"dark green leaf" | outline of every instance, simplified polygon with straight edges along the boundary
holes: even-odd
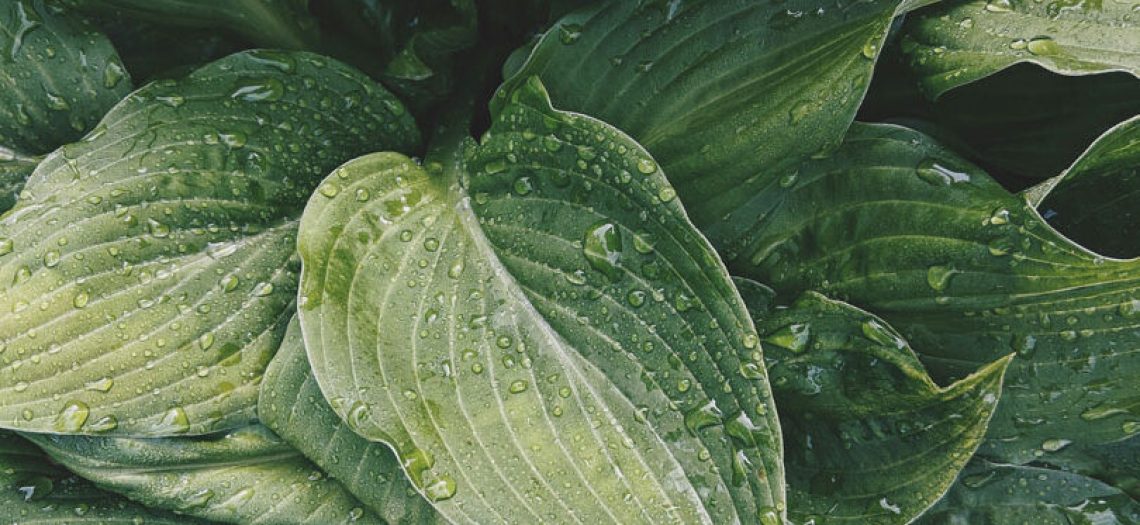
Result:
[[[943,3],[917,13],[908,19],[902,49],[910,56],[911,64],[921,75],[921,86],[932,99],[953,88],[974,81],[1021,62],[1031,62],[1066,75],[1085,75],[1119,70],[1140,77],[1140,25],[1136,20],[1135,3],[1112,0],[1054,0],[1047,2],[1024,0],[959,0]]]
[[[544,89],[534,77],[505,97],[481,146],[471,145],[466,155],[433,160],[425,170],[401,155],[384,153],[356,159],[329,176],[305,209],[299,243],[304,265],[299,313],[314,374],[331,406],[360,435],[392,445],[413,482],[449,520],[480,522],[516,521],[778,523],[784,507],[779,434],[756,334],[740,299],[714,251],[689,222],[667,179],[647,152],[623,133],[593,118],[552,109]]]
[[[380,518],[365,508],[335,480],[328,479],[318,468],[262,425],[253,425],[221,434],[191,438],[134,439],[30,434],[25,436],[44,449],[54,459],[100,487],[122,494],[149,507],[169,510],[222,523],[276,523],[325,525],[351,523],[366,525],[386,523]]]
[[[15,204],[28,176],[33,172],[40,159],[22,155],[0,146],[0,216]]]
[[[759,2],[748,0],[718,0],[701,2],[606,2],[568,15],[548,31],[504,90],[532,74],[541,76],[557,106],[600,118],[631,135],[648,149],[661,164],[684,201],[693,220],[718,248],[734,240],[720,229],[722,217],[774,181],[790,175],[795,163],[838,145],[865,92],[878,53],[894,15],[919,2],[853,2],[840,6],[809,0]],[[742,217],[736,221],[752,222],[757,217]]]
[[[770,309],[771,292],[754,282],[740,279],[737,283],[765,345],[765,354],[784,437],[790,518],[796,523],[906,524],[911,522],[944,494],[979,445],[1001,393],[1001,382],[1010,358],[1000,359],[946,388],[936,386],[904,339],[881,319],[849,305],[812,292],[805,293],[792,306]]]
[[[312,375],[298,323],[295,317],[290,323],[278,353],[267,369],[261,385],[258,413],[262,421],[338,481],[388,523],[393,525],[443,523],[442,517],[414,489],[405,476],[397,459],[387,445],[368,441],[354,433],[329,407]]]
[[[67,6],[87,12],[115,15],[125,15],[164,25],[214,29],[221,28],[231,31],[263,47],[301,50],[314,48],[319,45],[320,37],[316,22],[308,12],[308,0],[196,0],[192,1],[174,0],[60,0]]]
[[[982,452],[1023,463],[1073,444],[1109,443],[1140,432],[1140,395],[1134,381],[1140,341],[1140,260],[1114,261],[1091,253],[1056,233],[1023,198],[1008,193],[982,172],[917,132],[890,125],[856,125],[834,155],[802,164],[794,181],[783,188],[776,184],[752,196],[749,215],[765,218],[758,226],[743,231],[748,242],[731,248],[729,266],[734,273],[768,283],[784,295],[817,288],[880,315],[905,335],[937,381],[964,377],[983,365],[1012,352],[1019,353],[1006,378],[1004,394]]]
[[[106,37],[74,19],[63,16],[40,0],[9,0],[0,5],[0,145],[28,154],[46,153],[63,144],[77,139],[93,127],[103,114],[131,90],[131,82],[117,54]]]
[[[1136,235],[1140,228],[1140,207],[1136,206],[1140,199],[1140,115],[1115,126],[1098,139],[1067,171],[1031,192],[1030,198],[1038,202],[1037,208],[1047,220],[1063,234],[1100,254],[1123,258],[1140,256],[1140,244]]]
[[[915,523],[922,525],[1005,525],[1013,523],[1024,523],[1038,525],[1127,525],[1140,523],[1140,505],[1117,489],[1092,479],[1071,473],[1038,467],[995,464],[976,459],[963,473],[959,481],[944,499]]]
[[[143,523],[158,525],[203,525],[207,523],[195,519],[147,509],[122,497],[96,489],[91,484],[56,465],[41,451],[23,439],[9,432],[0,432],[0,521],[13,524],[72,525],[79,523],[96,523],[106,525],[136,525]]]
[[[103,432],[139,437],[212,432],[245,424],[253,417],[259,378],[276,349],[288,321],[296,291],[295,234],[301,210],[320,177],[345,160],[377,147],[413,149],[419,135],[401,103],[360,73],[334,61],[306,53],[257,51],[234,55],[198,70],[184,80],[159,82],[140,89],[114,108],[86,141],[65,146],[48,157],[32,175],[18,204],[0,222],[0,347],[7,348],[0,356],[0,426],[21,430],[87,434]]]

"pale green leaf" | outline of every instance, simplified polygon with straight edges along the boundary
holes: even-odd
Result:
[[[94,488],[91,484],[52,462],[43,452],[23,439],[10,432],[0,432],[0,522],[7,524],[68,525],[91,523],[106,525],[137,525],[141,523],[157,525],[203,525],[207,522],[146,508],[117,495]]]
[[[1115,441],[1140,432],[1140,392],[1132,378],[1138,366],[1140,336],[1140,260],[1113,260],[1091,253],[1055,232],[1023,198],[1008,193],[981,171],[917,132],[890,125],[854,125],[843,146],[831,156],[801,164],[794,182],[781,188],[777,183],[752,197],[750,214],[765,218],[733,251],[740,255],[727,262],[734,273],[761,281],[788,295],[815,288],[880,315],[907,337],[935,379],[943,381],[964,377],[983,365],[1014,351],[1020,356],[1010,366],[1002,399],[980,452],[1022,462],[1050,454],[1069,444],[1091,445]]]
[[[770,308],[771,292],[753,281],[736,281],[760,332],[784,437],[790,518],[796,523],[908,524],[946,493],[982,440],[1001,393],[1001,382],[1010,358],[1000,359],[946,388],[935,384],[905,340],[881,319],[849,305],[808,291],[789,307]]]
[[[874,64],[895,14],[923,3],[887,1],[829,4],[811,0],[760,2],[748,0],[716,0],[701,2],[602,2],[564,17],[542,37],[523,66],[501,91],[530,75],[539,75],[549,88],[556,106],[602,119],[634,137],[653,154],[670,178],[693,220],[718,249],[735,240],[720,219],[774,181],[790,175],[795,163],[838,145],[867,89]],[[736,217],[733,223],[751,225],[759,217]]]
[[[0,131],[0,146],[31,154],[45,153],[77,139],[92,128],[107,111],[131,90],[131,81],[112,45],[105,36],[76,19],[64,16],[41,0],[9,0],[0,5]]]
[[[295,234],[301,210],[320,177],[343,161],[379,146],[405,150],[416,145],[418,133],[401,104],[362,74],[334,61],[306,53],[254,51],[233,55],[198,70],[183,80],[154,83],[136,92],[113,109],[87,140],[62,147],[43,161],[31,177],[18,204],[0,222],[0,349],[1,426],[19,430],[86,434],[103,432],[138,437],[203,433],[241,426],[253,418],[259,379],[290,319],[296,289]]]
[[[442,518],[414,488],[405,476],[396,457],[386,444],[367,441],[351,430],[329,407],[312,375],[298,322],[295,317],[287,330],[280,349],[268,368],[262,381],[258,409],[259,417],[265,425],[272,429],[343,485],[388,523],[393,525],[443,523]]]
[[[1140,24],[1136,19],[1135,2],[1115,0],[1055,0],[1047,2],[1028,0],[958,0],[942,3],[908,18],[902,48],[921,77],[920,83],[929,97],[936,98],[948,90],[977,80],[1018,63],[1030,62],[1065,75],[1086,75],[1119,70],[1140,77]]]
[[[1140,245],[1135,234],[1140,228],[1140,215],[1136,204],[1140,198],[1140,115],[1119,124],[1105,133],[1065,172],[1029,192],[1029,196],[1043,216],[1062,233],[1098,253],[1115,257],[1140,257]]]
[[[427,171],[399,154],[383,153],[356,159],[329,176],[305,209],[299,243],[304,265],[299,305],[306,346],[316,379],[333,409],[360,435],[392,445],[413,483],[453,522],[688,523],[778,522],[784,506],[779,432],[758,342],[747,313],[715,252],[688,221],[672,187],[648,153],[620,131],[589,117],[555,110],[534,77],[506,97],[481,145],[470,145],[466,155],[431,161]]]
[[[143,439],[31,434],[24,435],[45,450],[52,458],[100,487],[126,496],[151,508],[165,509],[218,522],[235,524],[258,523],[327,525],[353,523],[364,525],[384,524],[384,520],[365,508],[335,480],[329,479],[314,465],[265,427],[254,425],[211,436]]]
[[[974,460],[948,495],[916,523],[922,525],[1007,525],[1013,523],[1024,523],[1038,525],[1127,525],[1140,523],[1140,505],[1116,488],[1078,474],[1038,467],[995,464],[980,460]]]

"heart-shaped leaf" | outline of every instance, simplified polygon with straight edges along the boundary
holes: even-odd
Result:
[[[1065,172],[1030,192],[1030,198],[1038,203],[1037,208],[1048,221],[1062,233],[1099,253],[1115,257],[1140,257],[1140,245],[1135,234],[1140,225],[1140,215],[1135,204],[1140,196],[1140,115],[1121,123],[1104,134]]]
[[[1000,395],[1002,379],[1010,358],[1002,358],[944,389],[934,383],[904,339],[883,320],[850,305],[808,291],[789,307],[770,308],[772,292],[756,282],[743,279],[736,281],[761,334],[786,446],[784,459],[788,482],[789,515],[794,523],[908,524],[938,500],[949,488],[981,442]]]
[[[1018,63],[1031,62],[1062,74],[1085,75],[1119,70],[1140,77],[1140,46],[1136,36],[1140,31],[1134,4],[1111,0],[1060,0],[1045,2],[1022,0],[957,0],[943,3],[919,12],[908,19],[901,47],[909,56],[912,65],[921,75],[920,83],[930,97],[935,98],[955,87],[972,82]]]
[[[5,523],[20,524],[71,525],[78,523],[96,523],[108,525],[137,525],[141,523],[160,525],[206,525],[204,521],[145,508],[120,496],[94,488],[91,484],[55,464],[40,450],[23,439],[10,432],[0,432],[0,517]]]
[[[132,89],[130,80],[115,50],[105,36],[77,20],[58,13],[58,8],[49,6],[42,0],[9,0],[0,7],[0,97],[0,146],[29,154],[45,153],[77,139],[92,128],[106,112]]]
[[[719,250],[732,242],[734,233],[723,228],[722,218],[776,180],[789,176],[796,163],[839,144],[865,93],[878,54],[894,15],[923,3],[910,1],[852,2],[827,6],[816,1],[759,2],[748,0],[719,0],[700,2],[602,2],[566,16],[547,32],[503,90],[531,75],[539,75],[551,91],[555,105],[604,120],[634,137],[661,163],[695,223]],[[737,216],[734,222],[750,226],[761,218]]]
[[[146,439],[26,434],[28,438],[45,450],[54,459],[98,486],[124,495],[149,507],[164,509],[221,523],[280,523],[321,525],[338,523],[383,524],[384,520],[365,508],[335,480],[328,479],[318,468],[262,425],[253,425],[225,433],[191,438],[164,438]]]
[[[112,110],[90,137],[52,153],[33,173],[18,204],[0,222],[0,354],[0,426],[29,431],[76,434],[109,433],[139,437],[203,433],[241,426],[253,419],[259,380],[291,316],[296,287],[295,238],[299,214],[320,177],[342,162],[382,144],[403,151],[416,145],[418,134],[411,119],[397,100],[362,74],[334,61],[306,53],[255,51],[233,55],[198,70],[182,81],[160,81],[135,92]]]
[[[387,445],[366,440],[355,433],[329,407],[312,375],[298,321],[294,318],[287,330],[280,349],[268,368],[262,381],[258,409],[259,417],[265,425],[272,429],[343,485],[389,524],[398,525],[443,523],[442,517],[414,489],[402,471],[400,463]]]
[[[451,521],[481,523],[558,521],[624,523],[681,521],[686,523],[779,522],[784,507],[779,432],[758,342],[745,308],[715,252],[688,221],[672,187],[647,151],[619,131],[591,117],[553,110],[541,84],[534,77],[506,95],[480,145],[421,167],[399,154],[383,153],[356,159],[328,177],[306,208],[298,241],[304,265],[299,303],[301,323],[313,372],[329,404],[360,435],[392,445],[414,485]]]
[[[760,227],[747,231],[747,243],[734,248],[739,255],[727,263],[734,273],[768,283],[783,294],[818,289],[881,315],[906,336],[935,379],[943,382],[966,376],[983,365],[1014,351],[1021,356],[1011,364],[1000,404],[981,452],[1023,463],[1069,445],[1113,442],[1140,431],[1140,389],[1131,379],[1140,363],[1137,359],[1140,324],[1140,260],[1111,260],[1089,252],[1055,232],[1023,198],[1008,193],[981,171],[917,132],[890,125],[855,125],[843,145],[830,157],[802,163],[792,184],[776,184],[752,197],[752,215],[765,217]]]
[[[1038,467],[995,464],[976,459],[963,473],[959,481],[944,499],[915,523],[922,525],[936,525],[966,523],[973,525],[1002,525],[1010,523],[1030,523],[1044,525],[1060,525],[1083,524],[1125,525],[1140,522],[1140,505],[1116,488],[1078,474]]]

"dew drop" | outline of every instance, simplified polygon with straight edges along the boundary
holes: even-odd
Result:
[[[588,228],[584,235],[583,246],[583,254],[592,267],[596,270],[604,274],[612,280],[617,280],[622,275],[619,265],[622,254],[622,242],[620,229],[610,222],[599,222]]]
[[[58,414],[53,424],[54,431],[68,433],[76,433],[80,431],[87,420],[89,415],[89,408],[84,402],[74,400],[67,403]]]

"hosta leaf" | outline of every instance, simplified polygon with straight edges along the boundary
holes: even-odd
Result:
[[[387,445],[366,440],[355,433],[334,413],[325,400],[311,372],[299,324],[295,318],[290,323],[280,349],[266,371],[261,387],[258,409],[259,417],[265,425],[272,429],[343,485],[388,523],[393,525],[443,523],[441,516],[414,489],[401,469],[400,463]]]
[[[1134,381],[1140,337],[1140,260],[1110,260],[1089,252],[1056,233],[1023,198],[1009,194],[980,171],[917,132],[890,125],[856,125],[835,155],[801,164],[795,182],[782,189],[776,184],[752,197],[753,214],[764,217],[763,225],[748,232],[747,243],[733,249],[740,255],[728,262],[732,272],[770,284],[783,294],[818,288],[878,314],[903,333],[938,382],[965,376],[985,364],[1014,351],[1021,356],[1010,365],[1002,399],[981,452],[1023,462],[1071,444],[1094,444],[1115,441],[1140,431],[1140,391]]]
[[[103,114],[131,90],[131,82],[117,54],[106,37],[74,19],[62,15],[41,0],[10,0],[0,6],[0,93],[0,145],[29,154],[46,153],[65,143],[75,140],[93,127]]]
[[[0,221],[0,346],[7,349],[0,356],[0,426],[21,430],[87,434],[105,432],[138,437],[208,432],[241,426],[253,417],[259,377],[276,349],[290,315],[296,284],[294,249],[297,221],[310,192],[323,175],[343,161],[376,147],[411,148],[418,134],[399,102],[358,72],[336,62],[305,53],[256,51],[233,55],[194,72],[184,80],[155,83],[137,91],[112,110],[89,138],[54,152],[35,170],[15,208]]]
[[[1035,192],[1031,192],[1031,198],[1039,201],[1037,208],[1048,221],[1062,233],[1096,252],[1115,257],[1140,257],[1140,245],[1135,234],[1140,227],[1140,215],[1136,204],[1140,198],[1140,115],[1122,123],[1105,133],[1064,173],[1045,183]]]
[[[199,0],[191,2],[180,0],[62,0],[64,5],[87,12],[117,15],[124,14],[144,20],[166,25],[216,29],[220,27],[238,34],[260,46],[287,49],[310,49],[319,44],[320,37],[316,22],[308,12],[308,0]]]
[[[792,306],[768,309],[772,293],[753,281],[739,280],[738,285],[765,344],[765,354],[784,437],[790,519],[796,523],[907,524],[944,495],[981,442],[1001,391],[1001,383],[1009,358],[1001,359],[944,389],[934,383],[904,339],[880,319],[854,307],[813,292],[804,293]]]
[[[301,454],[263,426],[254,425],[211,436],[143,439],[31,434],[25,435],[54,459],[100,487],[122,494],[149,507],[165,509],[222,523],[280,523],[321,525],[338,523],[383,524],[383,520],[365,508],[335,480],[329,479]]]
[[[689,222],[672,188],[648,153],[621,132],[590,117],[553,110],[541,85],[534,77],[507,96],[481,146],[471,145],[463,161],[433,160],[428,171],[400,155],[384,153],[356,159],[326,179],[306,209],[298,242],[304,261],[299,315],[313,372],[331,405],[360,435],[392,445],[413,482],[449,520],[466,523],[531,522],[778,522],[784,505],[778,427],[752,322],[714,251]]]
[[[1018,63],[1031,62],[1066,75],[1085,75],[1119,70],[1140,77],[1140,24],[1135,19],[1135,3],[1110,0],[1054,0],[1047,2],[1023,0],[958,0],[940,4],[918,13],[907,21],[902,48],[909,56],[913,67],[920,73],[922,87],[932,99],[953,88],[979,79]]]
[[[1102,525],[1126,525],[1140,522],[1140,505],[1116,488],[1078,474],[1030,466],[1019,466],[989,463],[983,460],[975,460],[963,473],[959,481],[944,499],[915,523],[923,525],[1005,525],[1011,523],[1028,523],[1046,525],[1093,524]]]
[[[13,206],[28,177],[38,164],[40,159],[23,155],[0,146],[0,216]]]
[[[1140,500],[1140,436],[1134,436],[1125,440],[1109,444],[1083,447],[1069,446],[1049,456],[1048,464],[1105,482],[1123,491],[1135,500]]]
[[[241,39],[230,34],[209,29],[174,27],[148,22],[125,16],[92,16],[92,22],[104,32],[115,47],[128,71],[139,82],[165,78],[178,78],[207,63],[253,46]]]
[[[719,0],[703,2],[604,2],[566,16],[545,34],[507,88],[530,75],[540,75],[558,106],[602,119],[634,137],[656,157],[683,199],[692,219],[718,248],[731,241],[718,219],[776,179],[789,175],[789,166],[836,145],[849,125],[866,90],[875,61],[894,14],[919,2],[878,1],[823,4],[816,1],[758,2],[747,0]],[[755,221],[756,217],[741,217],[737,221]]]
[[[206,523],[195,519],[145,508],[122,497],[96,489],[89,483],[51,462],[43,452],[23,439],[9,432],[0,432],[0,519],[6,524],[72,525],[78,523],[96,523],[108,525],[135,525],[142,523],[161,525],[193,525]]]

